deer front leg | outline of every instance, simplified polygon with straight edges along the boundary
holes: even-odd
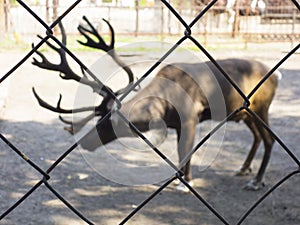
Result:
[[[187,156],[191,151],[193,147],[195,132],[196,123],[193,121],[190,121],[186,122],[181,125],[181,129],[177,129],[178,150],[179,158],[179,166],[184,174],[184,179],[190,183],[191,185],[192,175],[191,166],[190,161],[191,163],[191,158],[186,158]],[[177,189],[184,191],[182,187],[179,187],[183,185],[179,185]]]

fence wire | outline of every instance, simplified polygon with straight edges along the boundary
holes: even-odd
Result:
[[[156,68],[180,45],[187,40],[191,40],[207,57],[219,70],[241,96],[244,100],[244,103],[213,129],[201,140],[186,158],[186,161],[216,132],[232,117],[242,110],[248,111],[272,136],[278,143],[288,154],[298,168],[287,175],[279,181],[258,199],[235,224],[242,224],[245,220],[266,198],[268,196],[281,185],[300,172],[300,161],[293,152],[258,116],[249,108],[250,104],[250,98],[276,69],[280,67],[285,61],[299,49],[300,45],[299,43],[278,62],[253,89],[247,97],[217,62],[211,54],[193,37],[192,28],[210,9],[218,0],[213,0],[189,23],[183,19],[179,13],[175,9],[167,0],[161,0],[162,6],[168,8],[171,12],[185,28],[183,35],[165,55],[160,59],[135,83],[130,87],[122,97],[118,99],[107,87],[107,91],[118,103],[119,109],[122,105],[122,100],[131,92]],[[39,188],[43,185],[51,192],[74,213],[85,222],[89,224],[95,224],[78,210],[53,187],[48,182],[51,178],[51,174],[72,151],[77,147],[80,140],[67,149],[46,171],[40,168],[37,163],[32,160],[21,151],[15,144],[10,141],[0,131],[0,137],[7,146],[40,174],[42,178],[25,194],[14,204],[0,215],[0,221],[6,217]],[[183,178],[183,174],[178,167],[173,164],[159,149],[152,145],[150,141],[123,115],[118,111],[121,118],[131,127],[133,131],[147,143],[153,150],[157,154],[171,167],[178,171],[139,205],[126,217],[119,224],[124,224],[130,221],[133,217],[136,214],[167,187],[176,179],[186,186],[195,197],[195,201],[199,201],[204,205],[224,224],[229,224],[225,217],[212,206],[209,203],[197,190],[190,186]],[[71,51],[54,36],[53,29],[82,1],[77,0],[51,24],[49,25],[34,12],[30,8],[24,1],[16,0],[32,16],[45,28],[46,36],[40,40],[40,42],[29,51],[14,67],[1,77],[0,81],[1,85],[8,77],[13,76],[15,71],[42,46],[49,40],[53,40],[71,57],[101,86],[106,87]],[[291,1],[300,12],[300,7],[297,0],[291,0]],[[98,124],[100,124],[110,116],[110,112],[100,120]]]

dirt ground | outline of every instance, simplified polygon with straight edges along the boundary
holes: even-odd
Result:
[[[1,93],[6,93],[2,98],[1,121],[0,125],[1,133],[39,166],[45,170],[75,142],[74,138],[64,130],[56,114],[39,107],[30,89],[34,86],[46,100],[55,104],[59,93],[63,93],[63,106],[71,107],[76,89],[73,82],[63,81],[56,74],[43,71],[30,65],[31,59],[26,62],[0,86]],[[271,187],[289,173],[297,169],[297,165],[277,142],[274,146],[272,157],[265,177],[266,187],[256,192],[247,191],[242,188],[255,174],[245,177],[235,177],[235,173],[245,158],[252,140],[251,134],[242,123],[228,123],[222,144],[208,168],[204,168],[197,162],[198,152],[193,161],[194,188],[205,199],[231,224],[236,224],[240,217]],[[95,224],[106,225],[119,224],[125,217],[158,188],[162,182],[151,184],[151,173],[144,177],[150,184],[145,185],[132,185],[115,182],[102,174],[98,167],[87,162],[85,155],[101,161],[101,148],[93,153],[87,153],[78,147],[60,164],[51,172],[49,184],[87,218]],[[130,220],[127,224],[194,225],[211,225],[222,224],[192,193],[185,194],[177,192],[173,184],[166,188]],[[300,107],[300,65],[300,54],[295,54],[279,69],[283,75],[270,111],[270,126],[299,159],[300,153],[299,147]],[[4,225],[24,224],[29,225],[73,225],[86,224],[71,211],[46,188],[43,184],[27,199],[0,222]],[[248,217],[243,224],[260,225],[300,225],[300,177],[296,174],[265,199]],[[42,178],[37,172],[1,141],[0,146],[0,215],[17,201]],[[238,50],[210,51],[217,59],[231,56],[255,58],[271,66],[275,65],[287,52],[292,47],[288,45],[274,46],[271,50],[266,46],[250,46],[248,50]],[[152,162],[148,153],[146,158],[139,151],[124,152],[121,143],[115,142],[105,147],[120,161],[124,160],[124,170],[119,171],[114,164],[106,165],[113,174],[129,183],[135,183],[136,174],[125,166],[133,162],[144,164],[143,160]],[[25,52],[0,52],[0,60],[1,76],[13,66],[15,62],[23,57]],[[172,160],[176,160],[174,131],[170,131],[167,141],[162,147],[172,155]],[[86,64],[91,64],[97,56],[97,52],[80,52],[76,53]],[[256,172],[261,161],[263,150],[261,146],[253,164],[253,172]],[[198,132],[203,135],[210,123],[199,124]],[[131,144],[137,140],[124,140]]]

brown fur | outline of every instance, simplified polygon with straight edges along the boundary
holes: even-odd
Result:
[[[122,105],[121,112],[130,119],[135,126],[142,131],[147,131],[149,122],[161,119],[165,121],[167,127],[176,129],[178,136],[178,149],[180,164],[191,150],[193,145],[196,124],[206,119],[222,120],[235,110],[243,106],[244,100],[213,64],[212,62],[194,64],[182,63],[169,65],[161,69],[151,83],[130,100]],[[231,119],[235,121],[243,120],[253,133],[254,139],[250,152],[238,175],[243,175],[249,171],[251,162],[261,140],[263,140],[265,149],[265,154],[260,168],[254,180],[250,183],[249,188],[253,189],[257,189],[262,183],[263,176],[269,160],[272,146],[274,141],[271,135],[244,109]],[[266,66],[259,62],[253,60],[228,59],[216,61],[247,96],[269,70]],[[97,125],[96,129],[92,130],[86,138],[82,140],[80,144],[86,149],[93,150],[97,147],[112,141],[120,136],[114,133],[112,127],[115,126],[119,129],[123,129],[121,136],[133,136],[128,126],[119,117],[114,117],[113,119],[104,121]],[[255,113],[268,125],[268,110],[274,96],[277,85],[277,78],[273,73],[250,99],[251,104],[250,109]],[[190,160],[180,165],[187,181],[192,179]]]

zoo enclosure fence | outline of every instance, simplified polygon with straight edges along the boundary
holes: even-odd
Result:
[[[226,6],[213,6],[193,28],[193,34],[203,37],[208,43],[210,39],[216,44],[218,40],[225,40],[224,44],[227,42],[233,41],[232,36],[242,39],[245,43],[258,42],[293,42],[300,37],[300,14],[294,5],[288,0],[282,0],[291,4],[275,4],[277,0],[271,0],[272,4],[267,5],[265,11],[259,15],[250,15],[247,13],[244,15],[240,15],[239,11],[246,10],[244,6],[238,5],[233,8],[235,15],[234,21],[229,23],[229,15]],[[64,18],[64,23],[69,34],[78,34],[76,27],[72,26],[75,22],[80,23],[81,14],[89,15],[90,20],[102,33],[107,31],[102,29],[101,18],[105,18],[113,24],[119,34],[140,36],[141,35],[158,35],[162,37],[173,35],[180,35],[184,32],[184,28],[179,20],[172,15],[171,11],[161,5],[149,6],[125,7],[105,5],[81,4],[71,11],[72,16]],[[9,5],[7,0],[5,0],[4,9],[4,16],[5,24],[3,29],[8,33],[16,33],[21,37],[30,34],[35,34],[43,32],[43,27],[34,22],[34,18],[23,18],[24,9],[19,4],[15,5]],[[63,13],[69,6],[62,2],[58,6],[38,4],[28,6],[48,24],[52,22],[57,15]],[[181,17],[186,21],[192,21],[199,11],[204,9],[205,5],[193,5],[193,0],[182,5],[173,6],[179,12]],[[27,25],[31,25],[31,30],[26,29]],[[218,36],[220,39],[212,38]]]
[[[281,179],[261,196],[244,214],[235,224],[242,224],[245,220],[267,197],[282,184],[289,181],[290,178],[300,173],[300,162],[291,149],[265,124],[253,113],[249,107],[249,99],[260,87],[273,72],[277,69],[291,56],[299,49],[300,43],[297,43],[294,48],[283,57],[265,76],[255,87],[249,96],[241,95],[244,99],[244,104],[222,121],[201,140],[191,152],[194,153],[216,132],[225,124],[230,117],[242,110],[246,110],[254,116],[274,138],[277,142],[288,154],[297,168]],[[0,138],[7,146],[10,149],[15,153],[39,173],[41,178],[35,185],[14,204],[4,212],[0,212],[0,221],[8,215],[24,201],[25,201],[38,189],[43,185],[71,210],[75,214],[84,221],[89,224],[95,224],[90,219],[80,212],[48,182],[51,178],[51,174],[72,151],[77,147],[77,142],[71,146],[46,170],[41,169],[35,161],[31,160],[30,156],[25,155],[22,151],[0,131]],[[54,22],[49,25],[40,17],[22,0],[17,0],[18,4],[24,8],[34,19],[38,23],[44,27],[46,35],[32,50],[27,53],[25,57],[15,64],[15,66],[0,78],[0,86],[9,77],[13,75],[16,70],[43,45],[47,40],[51,39],[64,49],[68,55],[74,59],[88,74],[92,78],[93,78],[102,85],[101,81],[95,79],[95,75],[65,46],[55,37],[53,30],[61,20],[65,20],[70,13],[77,8],[81,1],[78,0],[70,6],[66,8]],[[153,70],[180,45],[187,40],[192,41],[208,58],[212,62],[222,71],[222,69],[201,43],[196,40],[193,35],[192,29],[197,23],[203,19],[216,2],[216,0],[211,1],[207,6],[200,10],[189,24],[174,7],[166,1],[162,0],[162,8],[169,11],[178,21],[184,28],[183,34],[170,50],[166,52],[164,56],[151,67],[148,70],[124,95],[128,94],[135,89],[137,85],[145,79],[150,73]],[[147,198],[119,223],[124,224],[131,220],[133,216],[137,213],[176,179],[177,179],[190,190],[191,194],[195,196],[195,200],[203,204],[225,225],[230,223],[213,207],[209,203],[197,190],[192,187],[183,179],[181,170],[177,168],[177,172]],[[128,121],[124,119],[135,131],[136,133],[152,147],[151,143],[143,136],[143,134]],[[163,155],[159,149],[153,148],[154,151],[168,164],[173,167],[168,158]],[[297,10],[300,11],[300,7],[297,0],[291,0]],[[119,105],[122,105],[122,101],[117,99]],[[234,87],[241,93],[238,87]],[[101,122],[108,116],[104,116]],[[111,97],[116,99],[116,96]],[[223,73],[226,78],[228,77]]]

